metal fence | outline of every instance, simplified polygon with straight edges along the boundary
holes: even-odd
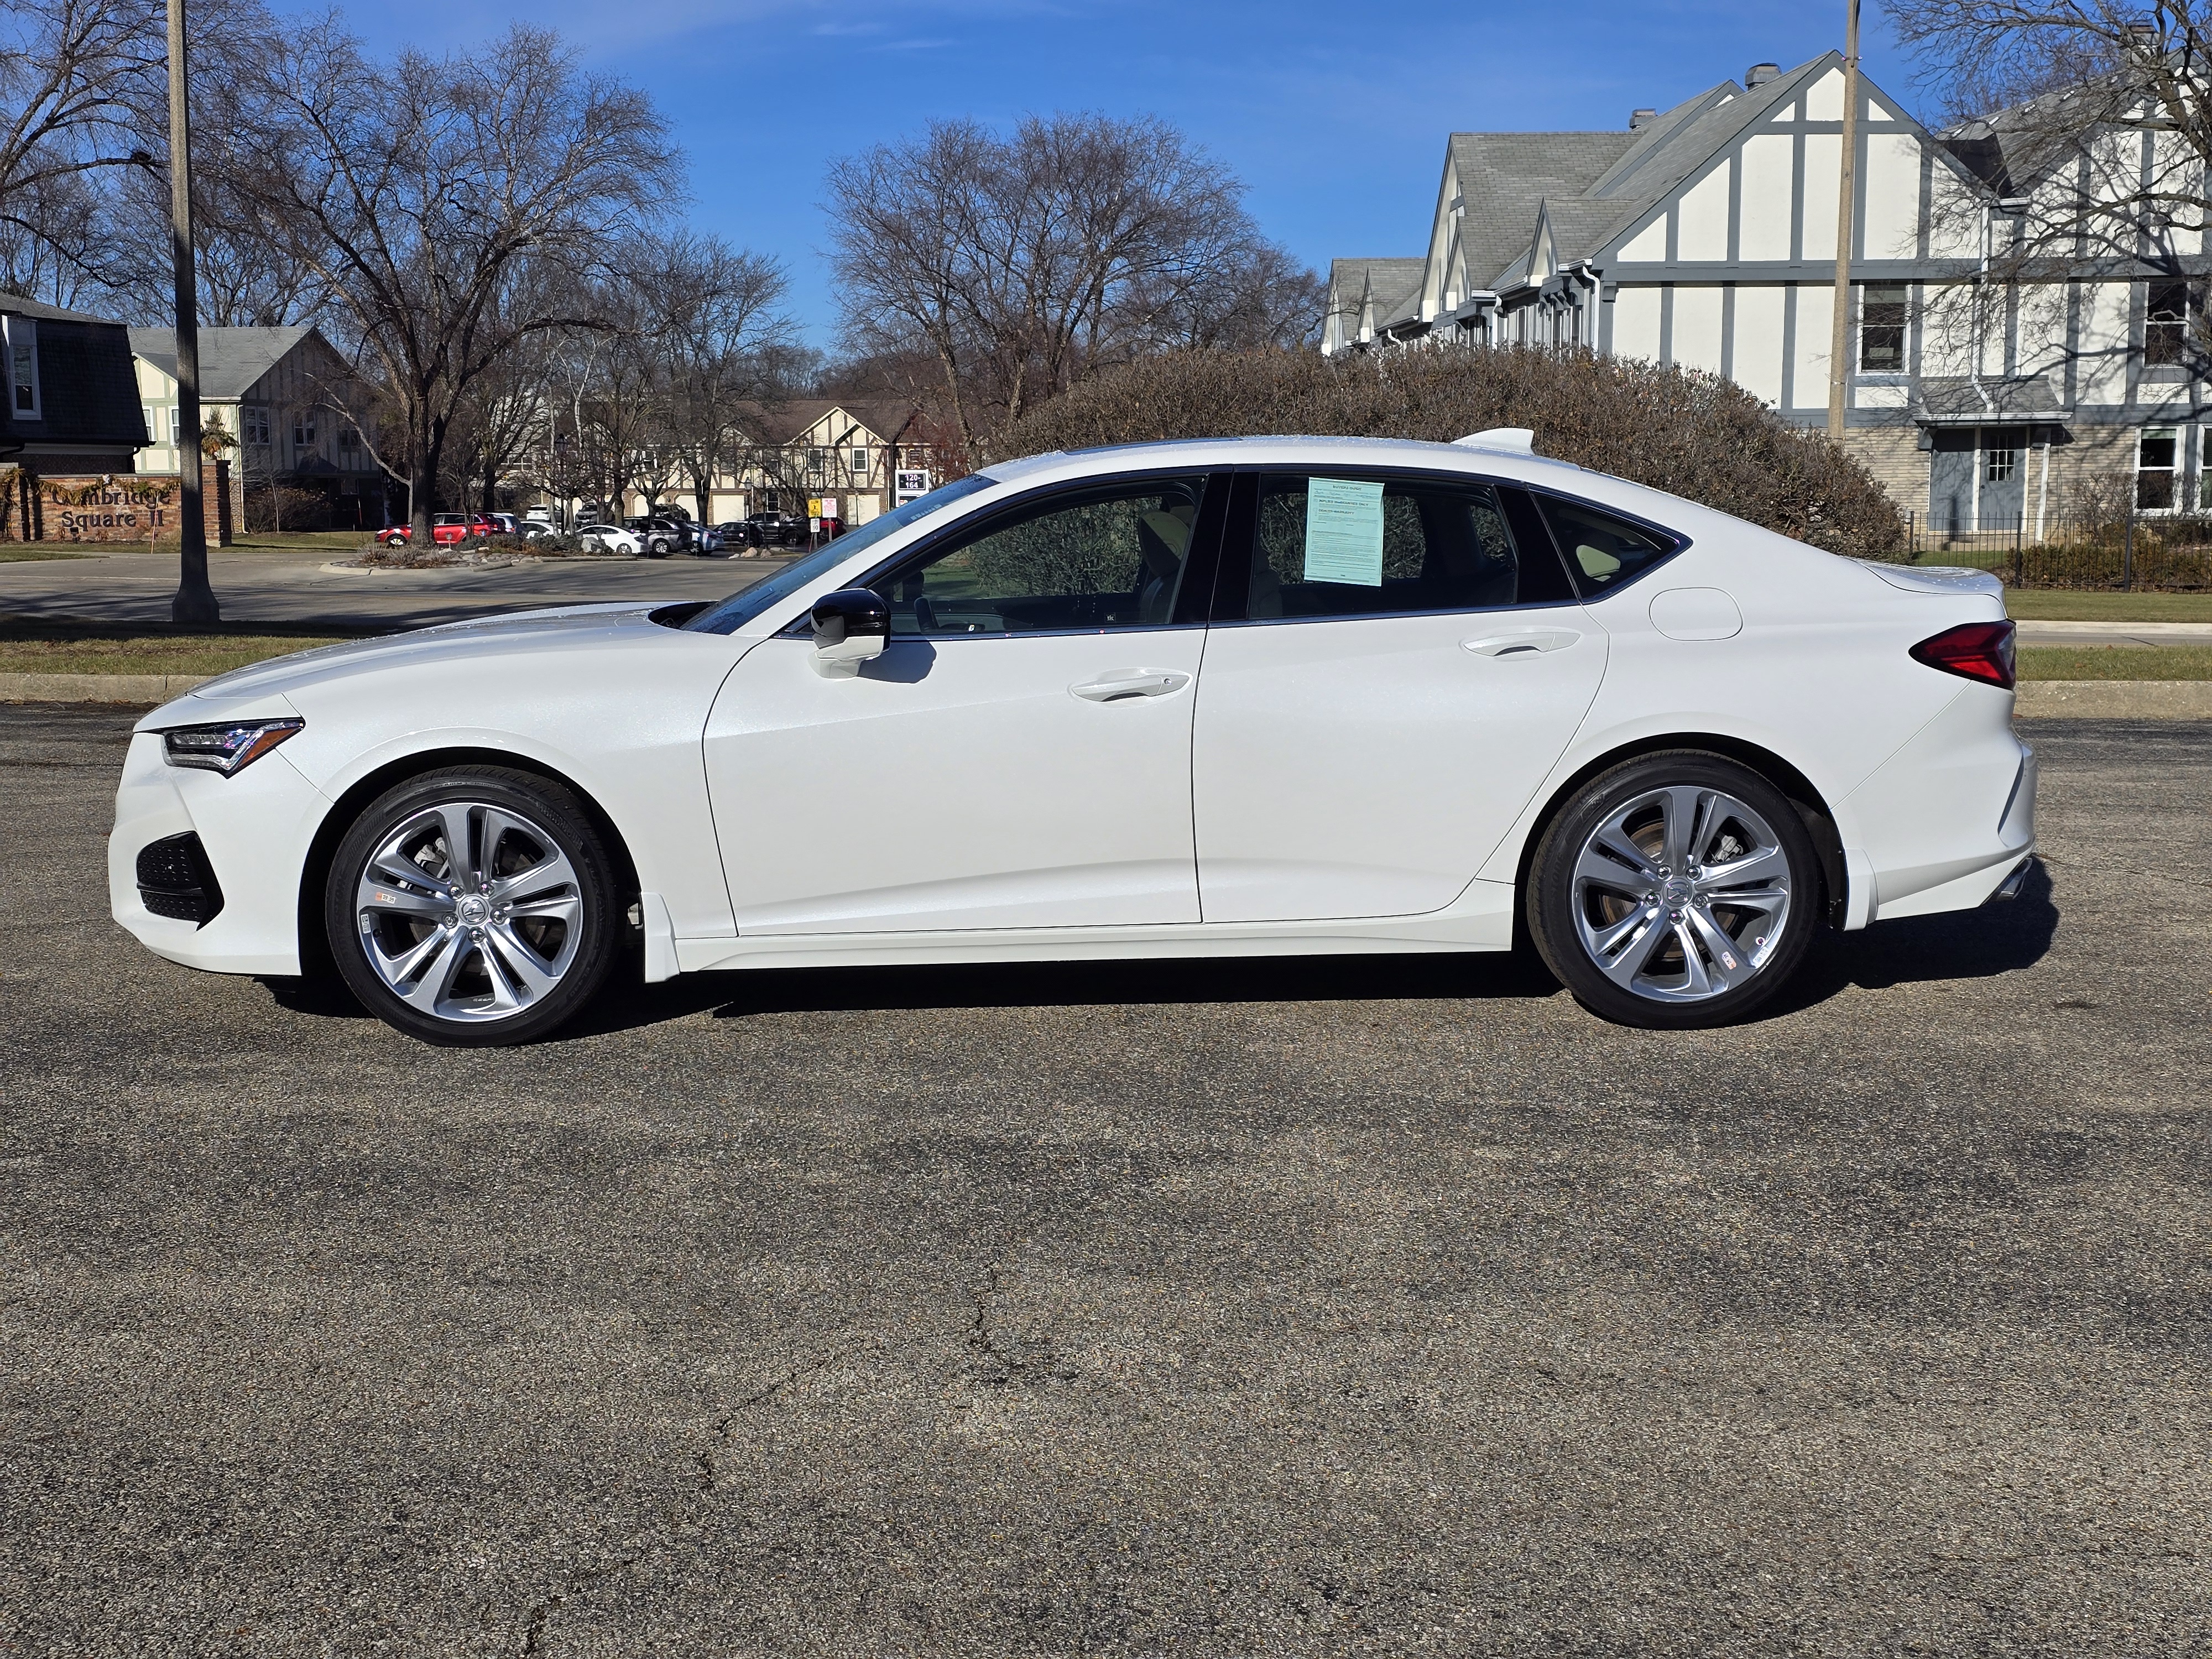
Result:
[[[2048,526],[2040,536],[2021,519],[2006,526],[1960,530],[1907,514],[1906,556],[1911,562],[1989,568],[2016,586],[2081,589],[2191,591],[2212,588],[2212,518],[2197,515],[2130,515],[2123,521],[2087,530]]]

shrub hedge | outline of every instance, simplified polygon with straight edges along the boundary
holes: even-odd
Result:
[[[1905,556],[1905,520],[1865,467],[1814,433],[1788,425],[1748,392],[1713,374],[1578,351],[1512,348],[1321,356],[1315,352],[1195,350],[1148,358],[1103,374],[1032,411],[1002,434],[988,459],[1153,440],[1290,434],[1375,436],[1445,441],[1495,426],[1533,428],[1538,452],[1683,496],[1834,552],[1890,560]]]

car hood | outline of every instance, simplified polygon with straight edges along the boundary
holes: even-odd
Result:
[[[313,686],[460,657],[524,656],[658,627],[650,618],[667,604],[632,601],[561,607],[507,614],[421,629],[398,635],[323,647],[257,664],[208,680],[139,723],[143,731],[175,724],[181,719],[214,717],[219,713],[206,705],[222,704],[222,718],[242,714],[246,707],[265,700],[274,706]]]

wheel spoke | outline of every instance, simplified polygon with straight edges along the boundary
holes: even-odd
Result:
[[[1599,840],[1583,850],[1575,867],[1574,878],[1577,885],[1587,884],[1639,897],[1651,890],[1659,876],[1639,859],[1640,868],[1625,868],[1606,843]]]
[[[437,815],[442,825],[447,859],[447,880],[454,890],[472,889],[477,885],[479,872],[471,836],[471,809],[465,804],[452,804],[436,808]]]
[[[1680,945],[1685,963],[1686,983],[1684,988],[1691,997],[1703,998],[1726,988],[1726,981],[1716,985],[1707,968],[1690,927],[1686,921],[1677,920],[1671,922],[1671,932]]]
[[[444,1000],[470,949],[465,935],[449,930],[431,935],[408,960],[412,966],[419,956],[422,960],[411,974],[394,974],[394,988],[405,1001],[425,1012],[435,1014]]]
[[[510,876],[491,879],[489,895],[495,901],[518,907],[532,903],[550,894],[563,890],[574,893],[578,884],[576,874],[568,859],[556,848],[549,848],[546,856],[539,862]]]
[[[387,884],[365,877],[358,897],[360,911],[363,916],[396,915],[434,921],[451,917],[454,912],[452,899],[444,894],[422,894],[394,884]]]
[[[558,975],[551,971],[552,964],[545,961],[523,939],[505,924],[495,924],[486,930],[484,944],[489,947],[486,955],[495,959],[498,966],[509,970],[523,989],[522,1001],[534,1001],[551,990],[558,982]],[[503,975],[495,969],[491,974],[496,999],[506,988],[500,984]]]
[[[1711,958],[1704,969],[1714,991],[1725,990],[1734,984],[1739,973],[1753,972],[1743,952],[1707,908],[1701,904],[1687,908],[1683,916]]]
[[[1590,861],[1592,853],[1600,849],[1628,867],[1647,885],[1661,879],[1660,872],[1638,846],[1622,831],[1617,820],[1601,827],[1592,837],[1577,865],[1577,874],[1578,878],[1584,874],[1584,865]]]
[[[1663,791],[1662,805],[1664,817],[1662,866],[1672,874],[1685,874],[1694,861],[1693,855],[1707,809],[1708,795],[1695,787],[1678,787]]]
[[[364,876],[364,881],[374,880],[388,885],[450,897],[452,890],[449,884],[400,853],[398,838],[392,839],[372,858]]]
[[[1706,867],[1698,879],[1700,889],[1708,891],[1734,884],[1749,884],[1788,875],[1787,855],[1779,846],[1768,846],[1727,863]]]
[[[1787,886],[1763,886],[1703,893],[1699,901],[1705,904],[1753,910],[1771,914],[1786,908],[1790,896]]]
[[[1632,939],[1628,945],[1608,961],[1600,957],[1597,964],[1608,977],[1625,988],[1632,988],[1634,981],[1670,934],[1656,917],[1638,916],[1647,929],[1642,935]]]

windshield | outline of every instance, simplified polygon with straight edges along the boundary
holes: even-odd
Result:
[[[807,585],[829,569],[927,515],[991,486],[996,481],[979,473],[945,484],[874,519],[859,529],[838,538],[777,573],[704,610],[682,625],[685,630],[729,634],[736,631],[778,601]]]

